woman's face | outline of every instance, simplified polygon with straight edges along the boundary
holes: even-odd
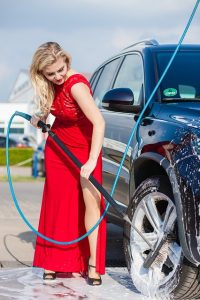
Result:
[[[64,83],[67,77],[67,64],[64,59],[63,57],[59,57],[56,62],[51,65],[44,68],[42,72],[46,79],[53,83],[53,84],[60,85]]]

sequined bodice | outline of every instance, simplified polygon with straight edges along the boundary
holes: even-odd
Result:
[[[74,84],[79,83],[81,82],[85,84],[89,87],[91,94],[92,94],[91,88],[89,83],[88,81],[83,75],[79,74],[73,74],[67,79],[63,85],[59,86],[55,86],[55,97],[51,108],[51,112],[55,117],[61,121],[70,122],[77,122],[85,118],[86,118],[84,114],[77,103],[73,97],[71,93],[71,89]]]

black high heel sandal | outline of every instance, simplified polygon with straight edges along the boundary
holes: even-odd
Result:
[[[44,271],[43,276],[43,280],[55,280],[56,278],[56,272],[47,272],[45,273]]]
[[[92,278],[88,276],[90,275],[88,275],[87,279],[87,283],[90,285],[94,286],[98,286],[102,284],[102,280],[100,276],[100,278]],[[88,264],[88,267],[91,268],[97,268],[95,266]],[[89,271],[87,272],[89,273]]]

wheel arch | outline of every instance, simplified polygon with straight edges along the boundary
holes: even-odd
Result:
[[[133,174],[135,189],[146,179],[153,176],[158,175],[166,176],[168,180],[169,185],[171,186],[171,183],[168,177],[167,170],[168,166],[169,168],[169,163],[166,161],[164,161],[162,156],[154,153],[150,153],[146,154],[146,153],[140,156],[136,161],[135,159],[134,165],[132,169],[133,170]],[[161,163],[163,159],[163,163],[161,165]]]
[[[173,198],[175,202],[177,211],[177,219],[179,235],[180,242],[185,256],[192,264],[198,265],[199,263],[195,259],[188,247],[188,242],[186,238],[186,232],[184,226],[183,217],[184,219],[182,208],[181,196],[178,188],[178,184],[176,178],[173,167],[171,166],[169,161],[165,158],[159,154],[151,152],[145,153],[141,155],[134,161],[132,169],[131,180],[132,184],[130,186],[130,195],[133,195],[134,191],[142,182],[148,178],[153,176],[158,175],[164,176],[168,184],[169,189],[168,196]]]

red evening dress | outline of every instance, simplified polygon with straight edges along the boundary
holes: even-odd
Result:
[[[45,152],[45,157],[46,177],[44,187],[39,226],[39,232],[52,239],[64,242],[74,240],[86,233],[84,222],[85,207],[80,182],[80,171],[61,149],[57,145],[49,136],[46,141]],[[92,93],[89,82],[82,74],[74,74],[69,77],[62,86],[55,86],[55,96],[51,110],[51,113],[56,117],[51,129],[83,164],[88,160],[90,150],[92,134],[92,124],[83,113],[71,93],[71,89],[74,84],[83,83],[87,85]],[[60,245],[49,242],[37,236],[33,266],[59,272],[87,272],[90,254],[88,238],[86,238],[70,245]],[[105,217],[98,227],[98,234],[96,254],[96,271],[101,274],[105,273],[106,230]],[[97,179],[99,183],[102,183],[102,153],[100,153],[96,167],[92,174]],[[105,207],[103,198],[101,195],[101,214]]]

